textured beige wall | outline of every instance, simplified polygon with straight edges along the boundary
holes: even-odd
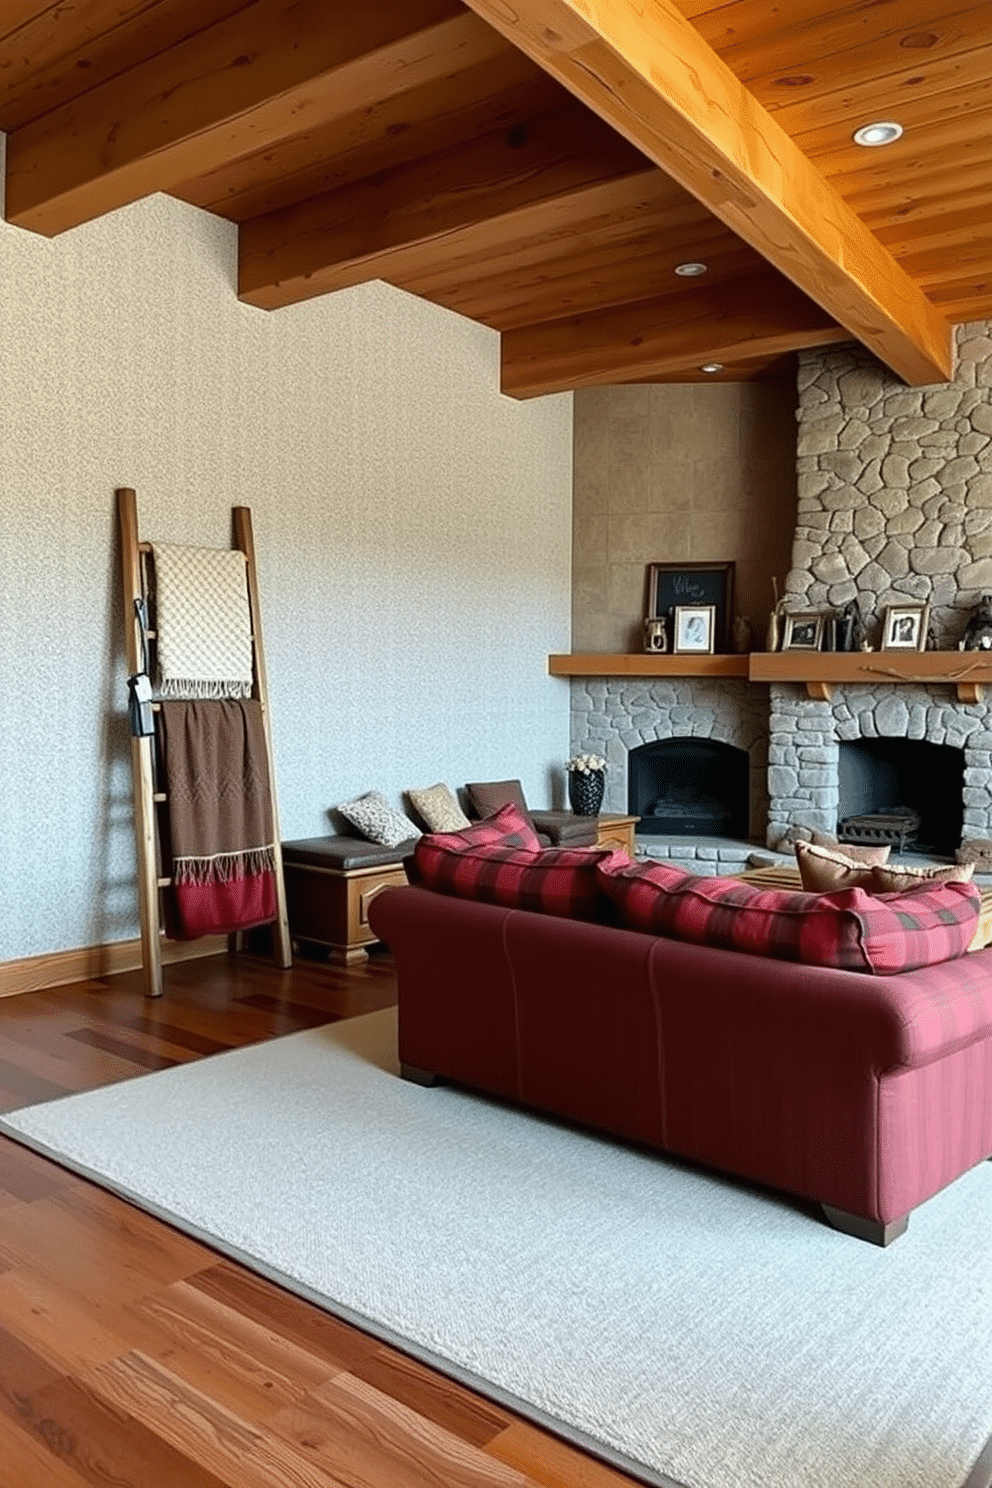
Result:
[[[0,960],[129,938],[137,933],[130,771],[114,487],[135,486],[142,534],[162,541],[227,546],[233,504],[252,507],[258,554],[283,836],[305,837],[330,831],[328,808],[357,792],[379,787],[397,804],[404,788],[519,775],[535,806],[550,804],[568,749],[568,686],[546,675],[547,652],[569,649],[571,397],[519,402],[499,395],[497,334],[379,283],[268,314],[237,302],[236,231],[230,223],[158,196],[50,241],[0,223]]]
[[[736,564],[736,611],[749,616],[761,645],[772,600],[772,574],[782,583],[789,567],[796,520],[796,390],[792,383],[642,385],[579,391],[574,398],[573,649],[607,652],[640,651],[646,592],[646,566],[653,562],[734,560]]]

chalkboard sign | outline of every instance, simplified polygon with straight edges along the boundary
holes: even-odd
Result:
[[[716,606],[715,648],[719,653],[732,651],[734,563],[684,563],[652,563],[648,568],[647,618],[668,616],[676,605],[693,605],[712,604]]]

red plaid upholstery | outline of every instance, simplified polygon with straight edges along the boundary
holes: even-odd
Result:
[[[957,958],[967,951],[976,930],[981,909],[981,892],[972,882],[951,881],[929,884],[895,893],[869,895],[859,890],[848,891],[862,900],[855,908],[860,920],[862,945],[872,970],[877,974],[888,975],[934,965]]]
[[[979,891],[970,884],[955,883],[874,898],[859,887],[823,894],[762,889],[735,879],[694,876],[659,863],[637,863],[624,866],[603,864],[599,874],[605,891],[619,908],[625,926],[696,943],[815,965],[887,975],[951,960],[967,951],[976,927],[981,902]]]
[[[541,843],[529,820],[515,804],[507,804],[491,815],[455,832],[429,834],[422,840],[458,851],[473,846],[497,845],[505,847],[516,847],[534,852],[541,850]]]
[[[421,886],[453,895],[510,908],[530,910],[573,919],[600,920],[606,906],[596,869],[615,860],[618,867],[629,862],[627,855],[610,849],[583,848],[530,851],[502,844],[452,848],[439,836],[424,836],[418,841],[415,851],[416,872]]]

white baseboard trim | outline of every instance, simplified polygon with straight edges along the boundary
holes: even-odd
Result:
[[[0,963],[0,997],[6,997],[106,976],[119,972],[140,968],[142,964],[142,944],[140,938],[49,953]],[[206,936],[194,941],[177,941],[163,940],[161,950],[163,964],[225,953],[228,948],[228,936]]]

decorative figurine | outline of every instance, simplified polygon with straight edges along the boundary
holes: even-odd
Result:
[[[835,623],[836,651],[852,652],[864,650],[867,633],[858,597],[843,606]]]
[[[985,594],[981,598],[977,607],[968,622],[959,649],[966,650],[992,650],[992,596]]]
[[[643,644],[645,652],[651,654],[665,654],[668,650],[667,621],[665,616],[647,618],[644,623],[644,637]]]
[[[749,617],[741,615],[735,618],[733,626],[733,641],[735,654],[743,654],[751,652],[753,648],[753,629]]]

